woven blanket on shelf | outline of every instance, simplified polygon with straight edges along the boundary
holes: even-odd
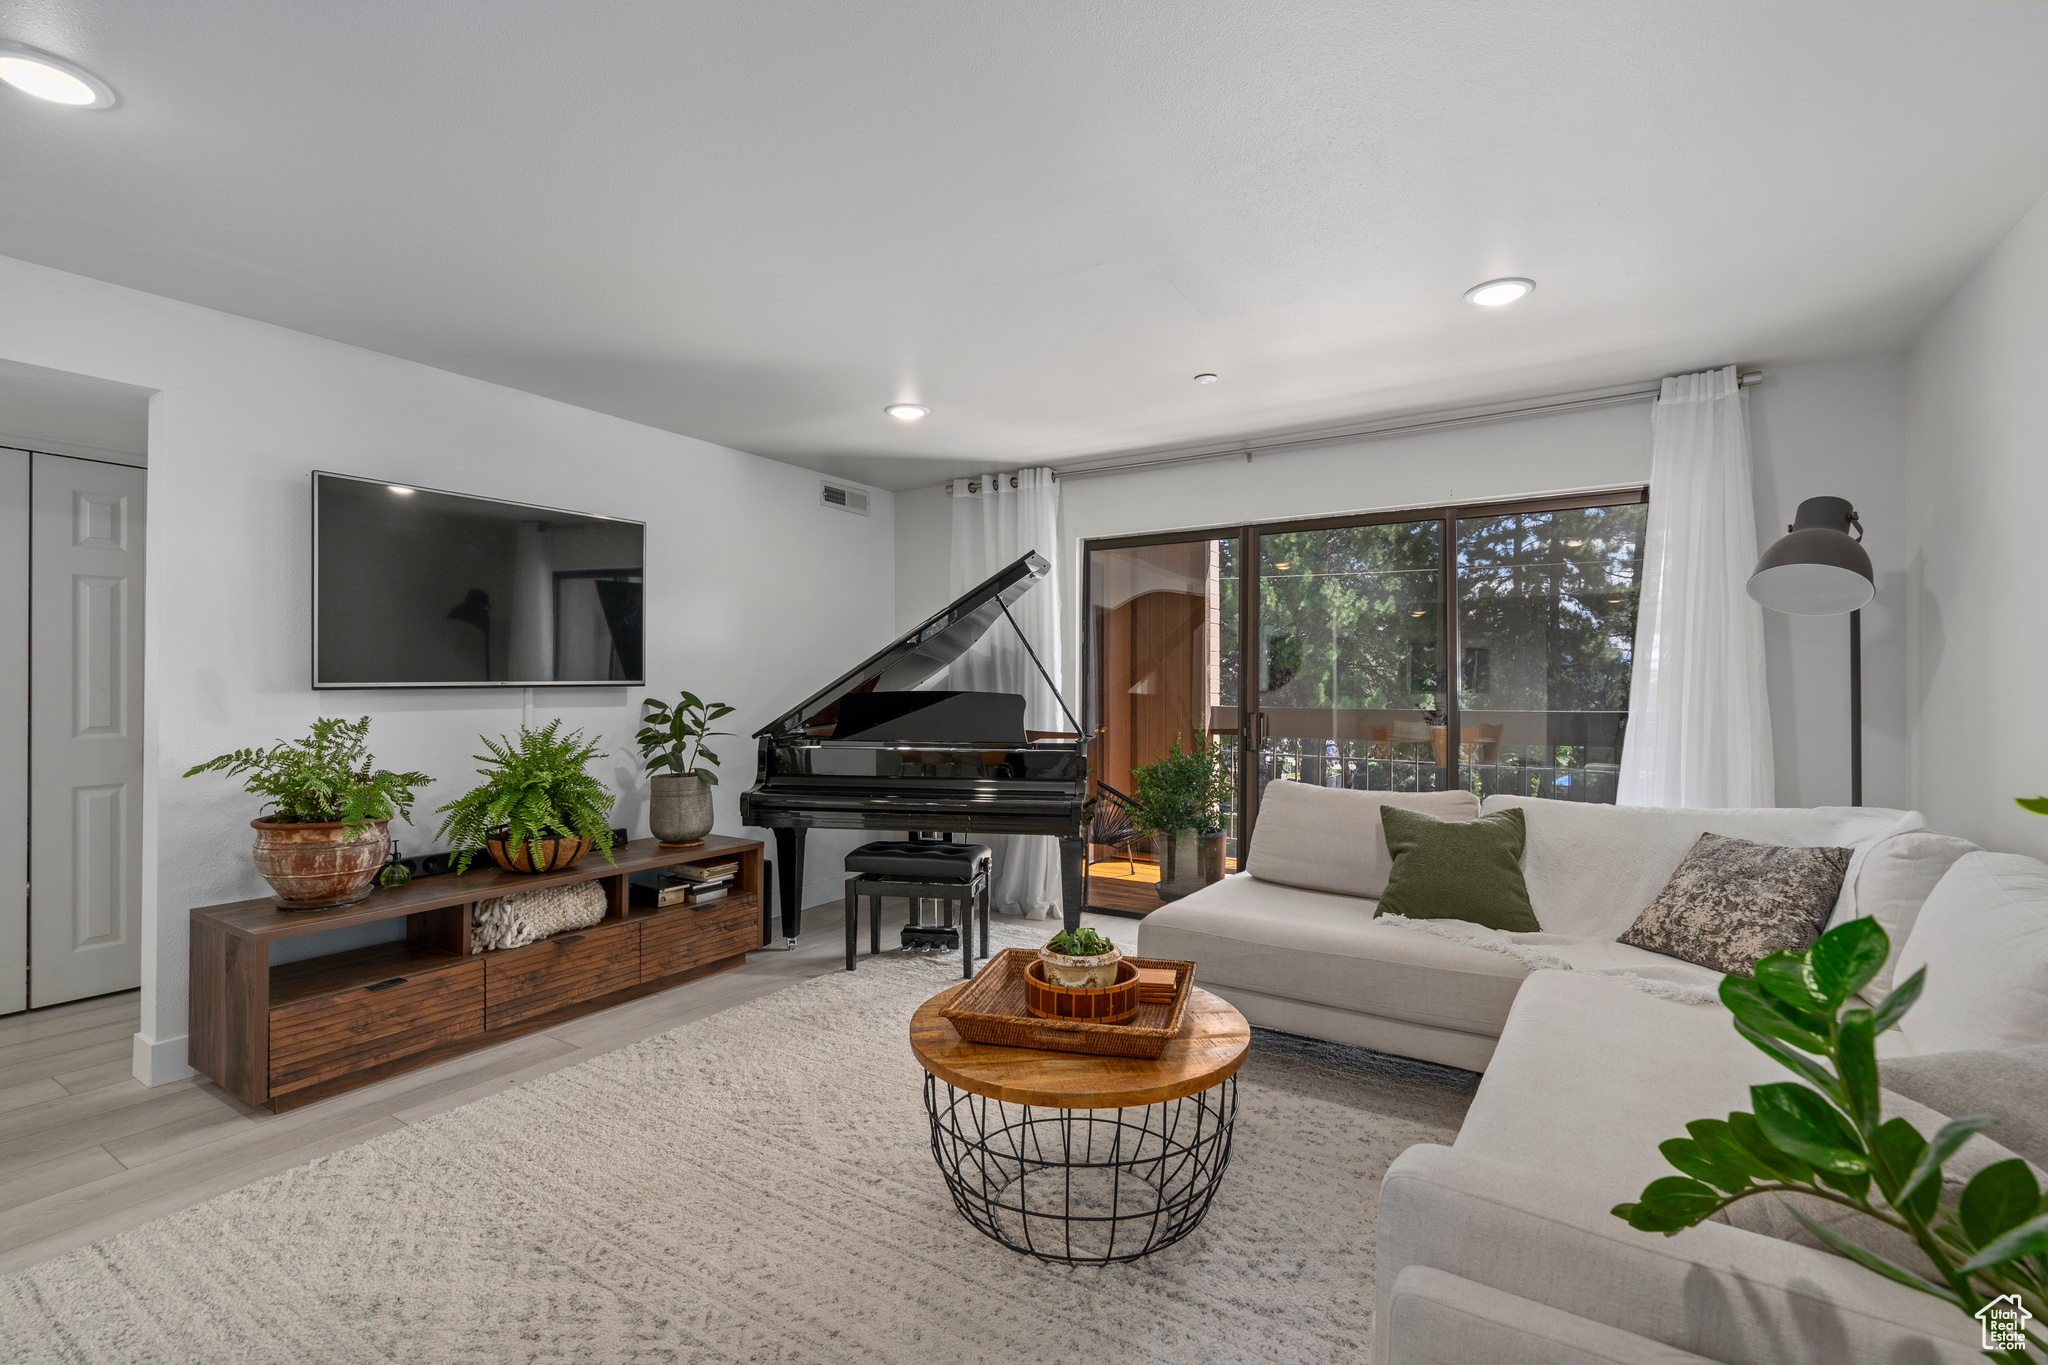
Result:
[[[559,932],[592,926],[604,918],[607,908],[603,887],[596,881],[567,886],[554,887],[476,902],[472,908],[471,936],[472,953],[523,946]]]

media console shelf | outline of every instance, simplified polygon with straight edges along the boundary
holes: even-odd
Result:
[[[249,1104],[282,1111],[743,964],[747,950],[761,945],[762,843],[713,835],[694,848],[665,847],[649,837],[614,849],[615,864],[594,853],[559,874],[519,875],[488,866],[375,891],[362,902],[326,911],[281,912],[268,897],[191,911],[189,1064]],[[603,883],[609,909],[603,922],[516,948],[471,954],[471,905],[490,898],[592,881]],[[707,905],[651,909],[631,905],[625,878],[632,873],[685,863],[739,862],[732,893]],[[272,965],[270,946],[280,940],[398,918],[406,919],[405,939]]]

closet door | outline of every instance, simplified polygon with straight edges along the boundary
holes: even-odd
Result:
[[[36,1007],[134,988],[139,984],[142,742],[142,658],[145,474],[140,469],[38,453],[33,457],[30,667],[33,700],[30,725],[32,839],[31,1002]]]
[[[28,789],[29,669],[28,665],[30,538],[30,456],[22,451],[0,448],[0,1015],[27,1008],[28,956]]]

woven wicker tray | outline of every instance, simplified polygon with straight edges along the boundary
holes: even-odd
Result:
[[[1026,1007],[1024,970],[1037,956],[1035,949],[1010,948],[993,957],[942,1011],[964,1040],[978,1043],[1099,1055],[1156,1058],[1182,1030],[1195,972],[1194,962],[1126,957],[1134,966],[1170,969],[1176,972],[1176,989],[1169,1003],[1142,1003],[1136,1015],[1126,1023],[1108,1024],[1034,1017]]]

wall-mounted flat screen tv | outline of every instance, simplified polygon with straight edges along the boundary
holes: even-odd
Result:
[[[534,687],[643,684],[643,523],[323,472],[313,473],[313,687],[318,688]]]

